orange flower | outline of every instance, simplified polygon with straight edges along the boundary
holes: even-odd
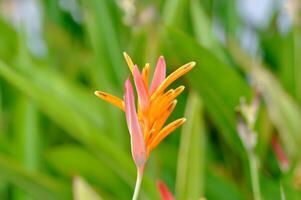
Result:
[[[131,83],[129,78],[126,80],[125,89],[124,101],[113,95],[100,91],[95,92],[96,96],[116,106],[126,112],[127,118],[132,118],[132,120],[128,120],[128,125],[130,133],[135,135],[139,133],[132,133],[135,132],[140,132],[143,138],[145,151],[145,158],[147,158],[152,150],[167,136],[178,127],[184,123],[186,119],[182,118],[175,120],[163,128],[166,121],[174,109],[177,103],[176,97],[184,90],[185,86],[180,86],[175,89],[171,89],[166,92],[164,92],[169,85],[177,79],[189,71],[194,67],[195,62],[191,62],[184,65],[165,78],[166,68],[164,57],[160,56],[157,63],[150,87],[148,87],[150,67],[148,63],[146,64],[141,73],[130,57],[125,52],[124,54],[125,59],[132,73],[138,96],[138,113],[136,113],[134,96]],[[135,161],[135,151],[132,146],[132,153]],[[133,125],[134,121],[138,123]],[[139,119],[137,122],[135,118]],[[128,100],[128,106],[127,103],[127,98]]]
[[[178,119],[163,127],[166,121],[174,109],[177,103],[176,97],[184,90],[184,86],[180,86],[175,89],[171,89],[166,92],[165,91],[168,86],[177,79],[189,71],[194,67],[195,62],[188,63],[179,68],[166,78],[166,64],[163,55],[159,57],[152,80],[151,85],[148,85],[150,68],[149,64],[146,64],[141,73],[128,55],[124,53],[125,59],[132,73],[138,97],[138,107],[136,112],[135,97],[130,78],[126,79],[125,86],[124,100],[122,100],[117,97],[107,93],[99,91],[95,92],[96,96],[116,106],[122,110],[125,111],[127,124],[131,138],[131,149],[133,158],[137,168],[138,174],[133,199],[137,199],[139,190],[141,183],[145,164],[152,150],[166,137],[173,131],[184,123],[186,119],[182,118]]]

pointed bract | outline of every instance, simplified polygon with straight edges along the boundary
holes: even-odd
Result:
[[[130,133],[131,139],[131,143],[132,155],[134,160],[137,167],[143,167],[146,161],[146,149],[143,135],[142,130],[139,123],[137,114],[135,106],[135,100],[132,85],[129,78],[128,78],[125,83],[125,94],[124,99],[125,105],[126,119],[127,123]]]
[[[135,64],[133,71],[134,80],[137,92],[138,93],[139,103],[143,112],[144,111],[147,109],[149,101],[149,96],[147,91],[147,87],[146,89],[145,84],[137,66]]]
[[[95,91],[94,95],[95,94],[98,97],[114,105],[124,111],[124,102],[122,100],[115,96],[101,91]]]
[[[184,86],[180,86],[175,89],[171,89],[165,93],[165,91],[174,81],[189,71],[194,67],[195,62],[191,62],[184,65],[179,68],[167,77],[166,76],[166,64],[163,56],[159,57],[149,89],[148,86],[150,67],[148,63],[146,64],[141,73],[128,54],[124,52],[125,59],[132,73],[138,98],[138,105],[136,110],[134,93],[130,78],[127,79],[125,83],[125,90],[124,101],[113,95],[100,91],[96,91],[95,94],[99,97],[125,111],[127,124],[131,138],[131,147],[133,158],[138,169],[143,168],[150,153],[159,143],[173,131],[185,122],[184,118],[179,119],[167,125],[165,125],[168,118],[174,109],[177,103],[176,98],[184,89]]]
[[[129,55],[125,52],[123,52],[124,57],[126,61],[131,72],[133,72],[133,69],[134,65],[132,60]]]
[[[150,90],[150,94],[152,94],[159,86],[164,80],[166,76],[166,65],[165,60],[163,56],[160,56],[157,63],[153,77]]]
[[[151,100],[156,98],[172,83],[177,79],[189,71],[194,67],[196,63],[195,62],[191,62],[182,66],[175,71],[166,78],[160,85],[157,89],[151,96]]]

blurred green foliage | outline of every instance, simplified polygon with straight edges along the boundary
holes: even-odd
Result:
[[[185,115],[188,120],[185,125],[167,138],[152,154],[148,163],[142,187],[141,199],[160,199],[155,181],[162,178],[179,199],[196,199],[203,196],[209,199],[253,199],[247,156],[236,129],[237,120],[235,110],[242,96],[249,101],[254,94],[254,87],[261,92],[262,100],[256,125],[257,139],[256,153],[258,158],[261,192],[264,199],[281,199],[281,194],[288,199],[301,199],[301,167],[300,163],[301,125],[301,27],[297,20],[292,22],[292,27],[285,33],[280,33],[276,21],[281,13],[276,9],[270,22],[266,28],[253,28],[258,37],[258,49],[255,55],[245,51],[241,44],[240,31],[245,25],[237,10],[236,1],[192,0],[141,1],[111,0],[77,0],[77,17],[62,7],[62,0],[41,0],[36,2],[43,14],[41,21],[41,35],[47,51],[40,54],[29,49],[28,32],[22,25],[17,28],[7,18],[17,11],[7,12],[3,6],[0,21],[0,199],[26,200],[33,199],[76,199],[86,195],[96,199],[131,199],[135,178],[135,168],[131,158],[129,137],[123,114],[111,105],[97,99],[94,95],[94,90],[104,90],[122,98],[124,80],[130,73],[122,56],[123,51],[127,51],[141,68],[148,61],[153,68],[159,54],[165,56],[169,72],[189,61],[196,61],[197,66],[177,84],[183,83],[187,89],[179,99],[179,104],[172,117]],[[283,172],[271,147],[272,135],[279,135],[281,145],[290,162],[289,169]],[[223,29],[223,40],[218,39],[214,31],[216,20]],[[11,2],[1,0],[1,4],[5,5]]]

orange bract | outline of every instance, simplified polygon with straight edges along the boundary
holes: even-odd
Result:
[[[128,55],[124,52],[124,56],[130,70],[133,74],[138,95],[138,111],[137,115],[140,127],[143,134],[145,149],[146,147],[146,157],[148,157],[151,151],[167,136],[178,127],[182,125],[187,120],[183,118],[178,119],[163,127],[166,121],[174,109],[177,103],[176,97],[183,91],[185,87],[181,86],[175,89],[171,89],[166,92],[163,91],[177,79],[189,71],[195,66],[195,62],[191,62],[184,65],[165,78],[165,61],[162,55],[159,59],[153,79],[153,81],[149,87],[149,77],[150,67],[148,63],[146,64],[141,73]],[[126,112],[124,101],[114,96],[104,92],[96,91],[95,94],[100,98],[116,106]],[[152,88],[152,91],[148,88]]]

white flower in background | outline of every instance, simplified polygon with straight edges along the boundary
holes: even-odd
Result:
[[[118,3],[119,7],[123,10],[124,14],[123,19],[124,24],[125,24],[132,27],[132,28],[137,29],[140,27],[142,27],[146,24],[148,24],[154,21],[157,13],[155,6],[151,3],[149,5],[145,6],[139,6],[139,2],[134,0],[119,0]]]
[[[119,0],[118,3],[120,7],[124,12],[124,15],[123,20],[126,25],[130,25],[134,23],[135,20],[136,10],[135,0]]]

